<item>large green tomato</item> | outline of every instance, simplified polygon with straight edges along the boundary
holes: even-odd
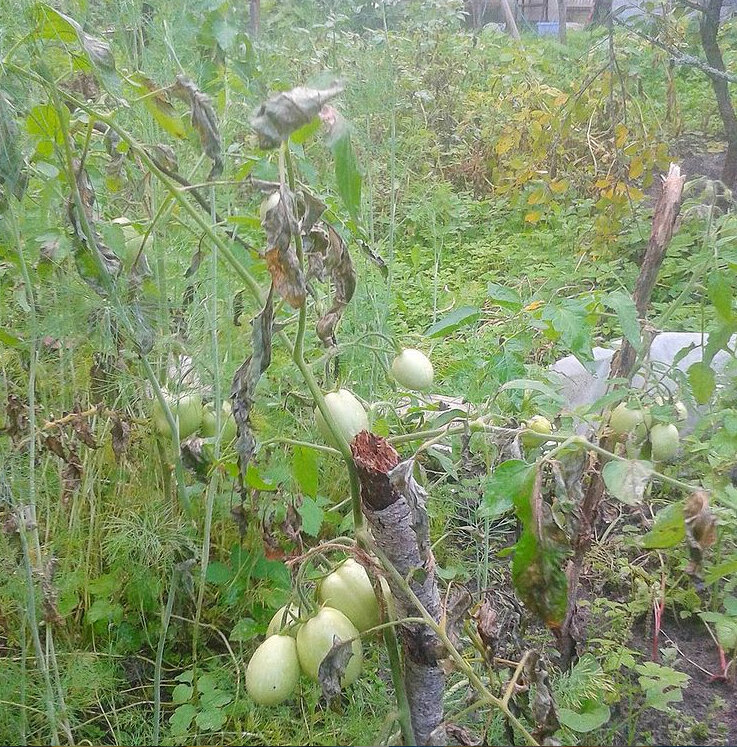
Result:
[[[363,567],[351,557],[343,563],[322,581],[318,590],[319,599],[324,605],[341,611],[355,626],[361,633],[379,624],[379,609],[375,594],[368,575]]]
[[[178,419],[180,439],[184,439],[196,432],[200,427],[203,416],[203,406],[199,393],[182,395],[177,398],[165,393],[164,396],[175,419]],[[171,438],[172,434],[164,411],[157,397],[153,403],[152,418],[156,431],[162,436]]]
[[[336,392],[331,392],[325,395],[325,402],[338,428],[349,444],[359,432],[369,429],[368,418],[366,412],[360,402],[349,390],[341,389]],[[315,408],[314,414],[318,430],[325,440],[333,446],[337,446],[328,426],[319,409]]]
[[[679,445],[679,433],[677,427],[673,424],[656,424],[650,429],[651,453],[653,461],[666,461],[671,459],[676,455]]]
[[[226,445],[231,443],[237,437],[237,427],[233,416],[230,402],[226,400],[222,402],[221,415],[221,442]],[[201,428],[201,433],[203,437],[210,438],[216,436],[216,421],[215,412],[212,406],[208,405],[204,411]]]
[[[267,637],[273,635],[284,632],[295,633],[298,626],[297,621],[300,615],[300,610],[298,606],[294,604],[289,604],[287,613],[287,605],[282,606],[273,616],[268,626],[266,633]]]
[[[625,403],[620,403],[612,412],[610,418],[609,425],[614,434],[618,436],[627,435],[643,422],[643,411],[628,408]]]
[[[246,689],[253,701],[260,705],[270,706],[279,704],[291,696],[295,689],[299,679],[300,669],[295,640],[288,635],[273,635],[265,640],[256,650],[250,660],[246,672]]]
[[[362,647],[358,631],[351,621],[341,612],[329,607],[322,607],[317,614],[302,625],[297,632],[297,651],[302,671],[312,680],[319,681],[318,674],[320,665],[333,646],[335,637],[341,641],[355,638],[351,645],[352,654],[341,680],[341,686],[345,688],[352,684],[360,674],[362,666]]]
[[[409,389],[423,391],[428,389],[432,386],[434,375],[432,363],[426,355],[417,349],[408,348],[404,350],[392,361],[391,372],[396,381],[402,386]]]
[[[540,415],[536,415],[529,419],[524,426],[535,433],[523,432],[520,438],[522,445],[526,448],[533,448],[543,444],[547,439],[543,437],[552,434],[553,430],[552,423],[545,417]],[[540,436],[534,434],[541,434]]]

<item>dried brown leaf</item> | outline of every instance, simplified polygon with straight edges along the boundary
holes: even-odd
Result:
[[[272,149],[277,147],[295,131],[310,122],[320,111],[325,104],[344,90],[342,84],[337,81],[328,88],[320,90],[298,86],[290,91],[276,94],[262,104],[251,119],[251,124],[258,136],[259,146],[264,149]]]

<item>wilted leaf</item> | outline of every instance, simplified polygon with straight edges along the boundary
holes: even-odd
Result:
[[[333,302],[330,309],[318,320],[316,327],[317,335],[327,347],[336,345],[335,330],[345,308],[353,296],[356,286],[356,276],[351,257],[344,242],[338,233],[329,224],[319,223],[310,232],[310,252],[308,256],[312,265],[313,257],[318,256],[322,270],[329,273],[333,283]]]
[[[113,451],[117,462],[120,462],[121,458],[127,449],[130,438],[130,425],[126,422],[122,420],[117,416],[113,416],[112,421],[111,435]]]
[[[215,179],[222,174],[224,163],[222,159],[222,145],[218,121],[210,97],[200,91],[192,81],[185,76],[180,74],[176,77],[176,82],[171,89],[174,95],[189,104],[192,125],[199,134],[202,150],[213,162],[208,181]]]
[[[262,224],[266,234],[268,248],[265,253],[266,264],[272,278],[275,289],[293,308],[299,308],[304,304],[306,297],[306,280],[292,242],[292,237],[298,230],[295,214],[295,197],[288,188],[282,187],[279,191],[272,193],[264,202],[262,209]]]
[[[110,45],[106,42],[87,34],[79,23],[69,16],[44,3],[38,3],[32,7],[32,14],[37,26],[36,32],[40,38],[57,39],[65,44],[75,41],[79,43],[86,55],[87,59],[107,89],[116,95],[120,90],[120,81],[116,71],[115,61]]]
[[[615,498],[629,505],[636,505],[642,501],[645,489],[653,472],[652,464],[645,460],[627,460],[609,461],[603,468],[602,473],[605,485]]]
[[[339,695],[341,691],[340,681],[353,654],[352,641],[342,641],[335,635],[333,646],[320,664],[318,672],[318,680],[321,686],[323,695],[329,702]]]
[[[344,90],[342,84],[336,82],[330,87],[322,90],[300,87],[274,95],[262,104],[251,119],[251,125],[258,135],[259,146],[264,149],[276,148],[295,131],[310,122],[320,111],[325,104]]]
[[[528,657],[525,667],[526,678],[532,687],[532,693],[530,703],[530,709],[534,724],[533,736],[541,743],[556,731],[560,726],[558,719],[556,706],[549,680],[549,675],[541,657],[533,651],[528,653]]]
[[[568,581],[561,565],[570,551],[565,537],[555,522],[549,505],[543,501],[540,490],[541,474],[537,465],[533,465],[532,472],[524,473],[524,482],[520,482],[513,498],[517,515],[523,526],[523,532],[515,546],[512,564],[512,579],[515,590],[526,606],[553,630],[559,628],[565,616],[567,607]]]
[[[699,571],[703,562],[704,551],[709,547],[715,544],[717,538],[716,527],[716,518],[709,508],[709,494],[705,491],[701,490],[691,493],[685,503],[683,510],[685,522],[685,532],[690,551],[691,561],[690,573]]]
[[[255,390],[261,376],[270,364],[273,327],[273,285],[263,309],[253,320],[252,341],[252,352],[235,373],[231,388],[232,413],[237,425],[238,435],[235,446],[239,456],[239,476],[241,491],[244,490],[249,463],[255,449],[256,442],[251,431],[250,415],[255,399]]]

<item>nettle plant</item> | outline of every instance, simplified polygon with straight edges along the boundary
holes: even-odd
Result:
[[[268,635],[249,661],[244,681],[253,701],[265,707],[283,702],[293,694],[303,673],[332,701],[361,676],[363,648],[383,637],[397,701],[397,719],[404,744],[436,744],[464,736],[452,723],[477,710],[497,710],[511,732],[533,746],[557,734],[591,731],[609,720],[606,679],[590,656],[577,660],[579,576],[605,489],[624,504],[642,504],[648,483],[658,479],[689,495],[652,530],[690,543],[696,566],[716,535],[707,492],[659,471],[659,462],[673,457],[676,437],[666,411],[658,411],[649,425],[638,409],[616,408],[593,442],[538,416],[519,426],[495,411],[439,413],[426,428],[384,438],[372,432],[364,403],[337,382],[338,326],[358,281],[348,242],[361,242],[361,175],[347,125],[333,105],[343,88],[338,81],[323,89],[297,87],[264,100],[250,121],[263,152],[274,152],[275,179],[248,178],[247,186],[262,196],[259,217],[266,248],[254,249],[216,213],[214,183],[224,170],[222,135],[212,101],[182,74],[167,87],[117,70],[110,47],[46,4],[34,5],[30,49],[46,51],[29,67],[4,59],[5,74],[44,93],[45,100],[27,113],[27,129],[36,136],[35,173],[51,173],[66,192],[72,254],[79,274],[111,309],[120,346],[136,361],[155,399],[147,426],[172,446],[174,487],[182,512],[194,518],[187,469],[207,482],[198,604],[193,645],[194,651],[206,582],[231,571],[208,561],[217,480],[232,475],[244,501],[249,491],[266,487],[256,471],[258,430],[251,423],[258,387],[277,347],[287,352],[314,402],[316,427],[328,445],[281,438],[296,449],[315,449],[341,460],[348,479],[352,516],[351,534],[317,542],[289,561],[292,600],[274,615]],[[418,459],[439,444],[460,437],[467,450],[472,433],[495,440],[503,457],[488,480],[485,493],[511,503],[522,531],[513,549],[511,576],[518,595],[552,632],[570,681],[581,686],[559,709],[545,659],[533,649],[514,662],[496,656],[499,632],[494,607],[486,600],[469,618],[470,596],[441,589],[430,535],[426,491],[418,481]],[[156,340],[151,310],[156,308],[145,239],[175,204],[201,234],[214,261],[227,268],[257,311],[251,320],[251,352],[233,375],[228,408],[215,383],[212,405],[203,405],[204,387],[185,372],[186,356],[179,357],[175,386],[161,386],[148,357]],[[167,195],[146,232],[123,243],[132,256],[120,256],[108,246],[86,160],[102,138],[111,175],[134,167],[158,182]],[[610,377],[620,383],[630,380],[644,345],[636,319],[645,317],[657,271],[673,227],[683,181],[675,173],[665,190],[629,316],[629,333]],[[184,126],[174,104],[186,106],[210,170],[205,187],[192,186],[181,174],[171,151],[143,143],[124,126],[126,106],[144,106],[165,131],[176,134]],[[232,696],[206,676],[187,668],[173,691],[172,734],[182,735],[195,723],[204,731],[222,728]],[[342,221],[323,196],[301,179],[291,142],[316,138],[323,127],[335,166],[335,188],[346,213]],[[424,353],[378,335],[395,354],[390,374],[418,402],[434,381],[433,365]],[[9,139],[4,163],[5,207],[11,228],[22,206],[26,167]],[[178,578],[188,573],[192,563],[176,565],[159,639],[154,684],[154,743],[158,743],[161,711],[161,666]],[[59,727],[72,734],[49,674],[54,665],[35,636],[37,662],[45,678],[48,713],[55,742]],[[477,694],[454,714],[445,715],[446,680],[454,675]],[[645,693],[683,687],[683,681],[654,665],[642,671]],[[106,91],[105,106],[91,103],[66,77],[77,72],[91,77]],[[40,552],[33,508],[29,522],[18,512],[18,532]],[[32,308],[35,301],[20,237],[13,235],[18,261]],[[552,513],[549,484],[567,499],[571,518]],[[692,376],[708,399],[708,361]],[[121,92],[122,80],[144,95],[126,104]],[[50,49],[64,64],[61,81],[48,62]],[[516,382],[527,391],[550,392],[545,383]],[[4,127],[13,128],[10,105],[3,97]],[[621,390],[598,406],[608,408],[624,398]],[[247,267],[232,249],[236,243],[249,254]],[[313,369],[325,365],[327,386],[320,384]],[[395,448],[420,443],[404,460]],[[203,258],[198,251],[188,273],[195,273]],[[649,547],[662,547],[664,539],[651,538]],[[3,338],[6,344],[23,345],[21,339]],[[707,620],[728,631],[723,619]]]

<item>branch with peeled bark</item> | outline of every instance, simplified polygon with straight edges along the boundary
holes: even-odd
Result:
[[[605,486],[601,469],[603,465],[601,456],[597,455],[595,463],[591,467],[591,478],[579,508],[579,528],[573,543],[574,554],[567,569],[568,581],[568,603],[566,617],[557,635],[562,667],[569,668],[575,659],[576,647],[575,623],[580,574],[585,556],[592,544],[594,527],[605,491]],[[648,246],[635,287],[633,298],[640,320],[644,323],[658,275],[667,247],[671,240],[680,207],[685,176],[681,176],[679,165],[671,164],[654,211],[652,228]],[[619,352],[613,357],[608,380],[624,379],[631,380],[635,372],[637,359],[637,350],[625,339]],[[601,448],[607,452],[613,452],[616,444],[614,436],[605,436],[600,443]],[[649,348],[650,340],[646,334],[643,340],[643,347]]]
[[[398,452],[384,439],[365,431],[356,436],[351,447],[360,482],[362,507],[376,545],[407,582],[412,592],[435,621],[440,623],[442,608],[430,542],[424,490],[417,484],[412,475],[413,460],[401,462]],[[401,625],[400,634],[404,657],[404,682],[417,744],[444,744],[443,713],[443,697],[445,677],[440,661],[446,653],[438,634],[421,622]],[[415,602],[389,577],[389,584],[395,598],[399,618],[410,617],[417,613]]]

